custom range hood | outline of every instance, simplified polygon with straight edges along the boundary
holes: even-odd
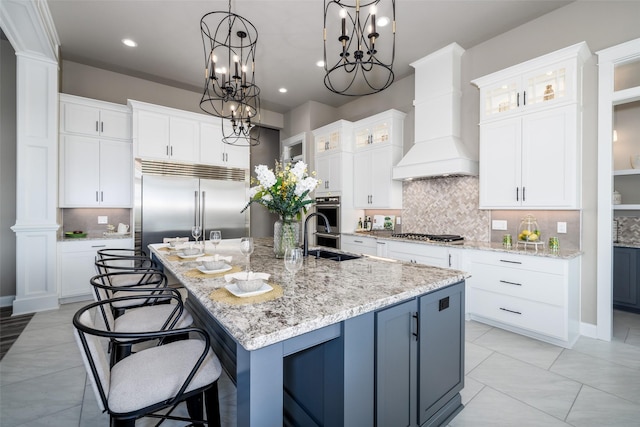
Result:
[[[415,69],[415,97],[414,101],[415,117],[415,129],[414,144],[393,170],[392,178],[396,180],[405,180],[455,176],[478,175],[478,161],[470,156],[460,138],[461,75],[460,67],[461,57],[464,51],[457,43],[453,43],[411,64]]]

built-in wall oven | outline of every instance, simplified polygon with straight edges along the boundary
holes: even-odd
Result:
[[[316,212],[320,213],[325,215],[329,221],[331,232],[327,233],[322,220],[316,217],[316,231],[315,235],[316,239],[316,245],[340,249],[340,197],[336,196],[330,197],[319,197],[315,199],[316,208]]]

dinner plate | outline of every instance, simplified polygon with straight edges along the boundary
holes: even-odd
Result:
[[[197,268],[201,273],[206,274],[211,274],[220,273],[228,271],[232,269],[232,266],[225,264],[223,265],[226,265],[222,268],[214,270],[206,270],[204,266],[198,266]]]
[[[244,292],[239,289],[236,284],[229,284],[224,287],[236,297],[248,297],[255,296],[269,292],[274,288],[266,283],[264,283],[262,287],[255,291],[248,292]]]
[[[190,259],[200,257],[204,255],[204,253],[200,253],[192,255],[185,255],[185,254],[181,252],[177,254],[180,258],[186,259]]]

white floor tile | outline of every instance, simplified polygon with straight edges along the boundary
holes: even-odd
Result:
[[[484,387],[450,423],[451,427],[521,427],[570,427],[566,423],[489,387]]]
[[[465,405],[477,395],[485,386],[485,385],[477,381],[470,377],[466,376],[465,379],[464,387],[461,393],[462,404]]]
[[[563,348],[497,328],[494,328],[477,339],[473,343],[492,350],[544,369],[548,369],[561,352]]]
[[[564,419],[569,412],[582,384],[545,370],[495,352],[467,376],[475,380],[559,419]]]
[[[551,371],[595,388],[633,402],[640,403],[640,370],[630,368],[611,362],[571,350],[565,350],[551,368]]]
[[[490,356],[493,352],[493,351],[481,346],[475,344],[468,341],[465,346],[465,374],[467,374]]]
[[[569,415],[566,420],[570,424],[577,427],[599,427],[604,426],[615,427],[637,427],[640,423],[640,405],[632,403],[609,394],[595,389],[588,386],[583,386]]]
[[[479,322],[473,321],[465,321],[465,341],[472,342],[492,329],[492,327]]]
[[[640,348],[615,341],[610,342],[584,337],[580,337],[572,349],[572,350],[631,368],[640,369]]]

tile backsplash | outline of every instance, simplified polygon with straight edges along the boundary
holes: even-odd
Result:
[[[475,241],[489,241],[491,212],[478,209],[479,201],[479,182],[477,177],[448,177],[434,179],[410,181],[403,184],[402,232],[408,232],[438,234],[458,234],[464,236],[466,240]]]
[[[627,244],[640,245],[640,217],[629,217],[619,216],[614,219],[614,224],[617,223],[617,231],[618,243]],[[614,241],[615,239],[615,233],[614,234]]]
[[[117,227],[119,223],[130,225],[131,219],[131,209],[125,209],[85,208],[67,208],[62,210],[61,219],[63,225],[62,229],[62,233],[77,230],[81,230],[93,236],[100,235],[107,230],[107,224],[98,224],[98,216],[108,216],[108,223]]]

